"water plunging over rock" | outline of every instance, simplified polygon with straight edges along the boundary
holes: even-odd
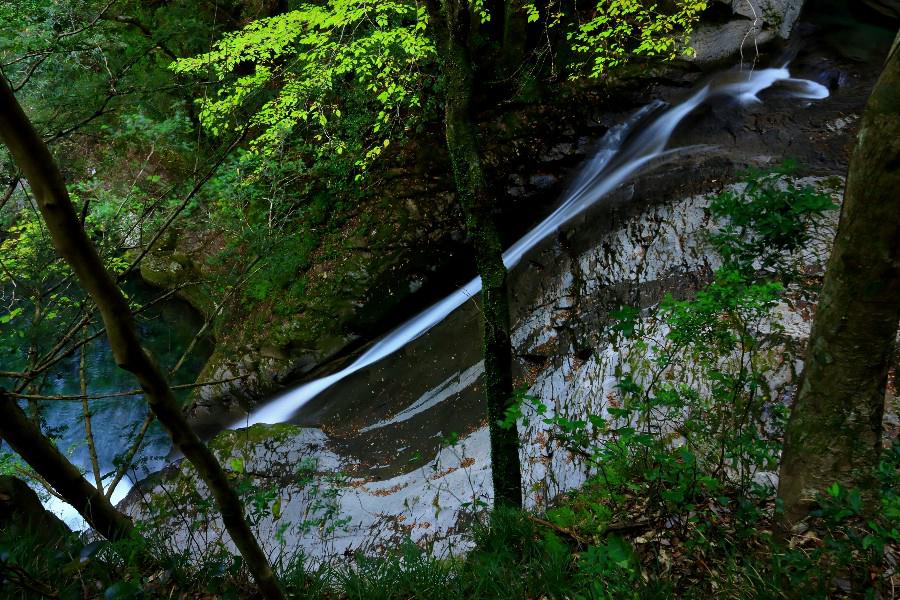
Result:
[[[789,86],[790,94],[799,99],[822,99],[828,97],[828,90],[816,82],[791,78],[788,69],[782,68],[743,73],[729,72],[705,85],[680,104],[666,111],[624,144],[623,140],[633,125],[649,112],[659,107],[653,104],[642,110],[629,122],[607,134],[595,156],[576,179],[575,184],[558,208],[504,253],[504,264],[512,270],[529,251],[567,222],[590,207],[644,166],[662,155],[675,129],[686,116],[707,100],[719,96],[733,98],[743,103],[759,102],[758,93],[780,82]],[[445,299],[419,314],[382,338],[347,367],[336,373],[303,385],[264,405],[233,425],[238,427],[260,423],[285,422],[308,401],[338,381],[392,354],[430,329],[481,291],[480,278],[475,278]]]
[[[154,303],[136,317],[136,322],[143,339],[147,340],[147,348],[164,367],[171,368],[180,358],[202,324],[199,315],[195,314],[185,302],[178,300],[152,303],[159,293],[140,281],[130,280],[125,285],[129,297],[146,304]],[[113,480],[119,466],[115,457],[125,454],[144,425],[149,410],[141,394],[93,399],[89,401],[92,430],[99,469],[107,485]],[[92,457],[87,442],[81,401],[48,401],[42,409],[42,417],[59,447],[74,465],[92,473]],[[85,378],[89,395],[113,394],[138,387],[134,376],[117,366],[104,336],[85,345]],[[157,422],[148,425],[140,449],[136,452],[134,465],[116,489],[112,497],[114,502],[124,497],[130,487],[129,480],[134,477],[140,478],[164,466],[171,447],[170,439]],[[42,393],[54,396],[80,395],[80,354],[75,353],[53,366],[43,384]],[[176,384],[192,384],[210,352],[209,340],[201,339],[172,381]],[[71,527],[82,529],[87,525],[73,507],[50,495],[47,505]]]
[[[476,405],[466,412],[467,422],[454,424],[448,414],[464,412],[460,397],[478,396],[480,362],[452,374],[394,413],[361,427],[340,416],[322,429],[281,424],[225,432],[212,444],[222,461],[253,473],[258,486],[278,488],[279,515],[262,515],[258,528],[272,556],[302,549],[307,556],[324,559],[356,552],[379,552],[409,537],[417,543],[433,543],[437,554],[467,549],[466,526],[479,506],[490,505],[492,496],[488,431]],[[549,415],[528,414],[521,432],[526,497],[529,506],[542,506],[559,493],[579,486],[591,472],[574,456],[552,443],[544,419],[555,414],[581,420],[588,414],[602,414],[617,401],[616,370],[630,350],[625,344],[613,343],[604,324],[610,310],[630,301],[648,307],[658,300],[663,289],[689,288],[721,263],[706,241],[706,233],[720,225],[708,214],[709,195],[698,195],[639,211],[617,222],[582,251],[551,244],[530,259],[549,268],[524,274],[536,280],[536,293],[523,310],[512,335],[518,354],[530,368],[528,393],[551,408]],[[771,320],[760,325],[761,334],[779,327],[781,335],[762,349],[771,365],[768,395],[777,401],[786,395],[800,366],[798,355],[811,325],[808,303],[780,303]],[[831,213],[815,226],[817,241],[792,258],[807,273],[822,273],[838,214]],[[180,464],[154,484],[149,481],[143,493],[162,499],[165,495],[206,494],[187,464]],[[185,529],[179,518],[162,524],[176,545],[203,544],[221,536],[222,524],[214,515],[208,529],[200,533]],[[438,439],[436,456],[416,448],[415,431],[430,427]],[[843,181],[833,178],[810,178],[799,182],[834,193]],[[135,496],[128,508],[136,516],[148,516]],[[578,351],[578,340],[595,349],[585,356]],[[468,311],[464,320],[477,322],[477,311]],[[378,444],[387,449],[384,453],[365,451]],[[386,362],[400,363],[409,358],[395,355]],[[287,545],[277,544],[279,530]],[[298,465],[303,465],[303,476],[297,477]]]

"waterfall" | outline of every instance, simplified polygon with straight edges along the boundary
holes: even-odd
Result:
[[[594,157],[587,161],[559,205],[553,212],[508,249],[502,257],[508,269],[514,268],[529,251],[573,218],[592,206],[650,161],[663,155],[671,135],[686,116],[712,96],[725,96],[744,104],[760,102],[758,93],[780,82],[790,95],[799,99],[823,99],[829,96],[827,88],[813,81],[791,78],[787,67],[748,72],[729,72],[721,74],[692,94],[684,101],[661,114],[635,135],[628,135],[653,112],[660,110],[663,104],[657,101],[639,110],[624,123],[610,129],[600,143]],[[481,290],[481,279],[476,277],[454,293],[420,313],[381,338],[347,367],[331,375],[306,383],[284,393],[253,411],[248,417],[233,424],[232,429],[259,423],[276,423],[288,421],[303,405],[337,382],[390,355],[431,329]]]

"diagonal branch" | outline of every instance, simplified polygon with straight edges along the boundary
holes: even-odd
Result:
[[[127,517],[115,509],[99,490],[86,481],[79,470],[62,455],[54,444],[44,436],[37,425],[30,420],[9,394],[0,388],[0,436],[42,477],[48,482],[57,493],[75,508],[95,530],[108,539],[120,539],[132,534],[133,525]]]
[[[151,409],[172,439],[173,443],[193,465],[209,489],[218,507],[225,526],[265,598],[279,600],[285,598],[268,560],[245,518],[242,502],[231,486],[226,473],[214,455],[190,427],[164,374],[142,347],[128,302],[103,262],[80,222],[56,162],[17,101],[5,78],[0,77],[0,137],[27,179],[57,251],[72,268],[85,290],[95,302],[104,322],[111,349],[119,367],[135,375]]]

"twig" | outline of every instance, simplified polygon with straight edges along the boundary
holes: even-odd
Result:
[[[80,350],[80,362],[79,369],[80,389],[82,396],[82,408],[84,420],[85,433],[89,454],[91,464],[95,480],[96,486],[101,493],[103,493],[103,485],[94,437],[92,432],[90,408],[87,393],[86,354],[85,346],[83,345]]]
[[[25,388],[26,383],[63,359],[71,355],[82,346],[99,337],[105,333],[105,328],[101,328],[97,331],[64,351],[61,349],[79,330],[90,322],[91,318],[88,314],[79,324],[75,325],[53,349],[44,355],[38,366],[17,376],[26,378],[26,382],[15,390],[16,395]],[[169,290],[132,312],[136,316],[153,306],[170,298],[183,288],[197,284],[193,281],[180,284]]]
[[[181,368],[189,355],[193,350],[195,346],[215,320],[221,313],[229,300],[244,284],[249,276],[253,274],[253,269],[262,257],[256,257],[248,267],[245,274],[239,282],[231,288],[218,304],[214,312],[205,320],[203,325],[193,338],[186,349],[173,368],[169,371],[170,378]]]
[[[11,393],[14,397],[29,400],[52,401],[76,401],[115,398],[132,396],[144,393],[142,389],[134,389],[132,390],[93,395],[80,394],[78,395],[61,395],[51,396]],[[246,374],[220,380],[189,384],[175,385],[170,387],[173,390],[183,390],[222,384],[247,378],[249,375]]]
[[[0,572],[6,571],[8,579],[22,589],[35,593],[43,597],[52,598],[59,598],[58,592],[54,589],[42,583],[23,568],[4,561],[0,563]]]
[[[66,502],[65,498],[52,487],[49,482],[34,470],[29,470],[16,464],[15,470],[24,480],[32,479],[38,482],[44,488],[47,493],[61,501]]]
[[[556,532],[567,537],[576,543],[580,547],[586,547],[590,544],[586,539],[570,529],[564,528],[551,522],[529,514],[528,519],[541,526],[551,529]]]
[[[105,495],[110,500],[116,488],[124,477],[134,458],[143,442],[147,432],[155,417],[151,410],[148,413],[134,442],[121,462],[119,467],[107,489]]]
[[[180,204],[170,215],[160,229],[158,230],[150,241],[143,249],[136,259],[117,277],[117,281],[121,281],[136,268],[145,257],[154,247],[157,242],[168,229],[172,223],[184,210],[194,197],[213,176],[231,153],[238,145],[245,136],[247,129],[245,128],[223,153],[213,165],[193,187]]]
[[[14,175],[9,184],[2,197],[0,197],[0,210],[2,210],[6,203],[11,199],[20,180],[20,174]]]
[[[606,532],[623,532],[643,529],[649,526],[651,522],[647,519],[637,521],[618,523],[612,523],[606,526],[604,530]]]

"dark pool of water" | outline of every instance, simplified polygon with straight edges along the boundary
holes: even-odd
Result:
[[[136,317],[141,341],[166,372],[175,365],[203,323],[202,316],[185,302],[177,299],[171,299],[152,306]],[[147,415],[147,405],[141,395],[90,400],[92,430],[101,470],[104,475],[114,472],[117,466],[116,458],[127,450]],[[61,451],[76,465],[91,473],[90,455],[86,439],[82,403],[78,401],[46,401],[38,403],[46,431],[52,435]],[[85,367],[88,395],[97,395],[135,389],[139,386],[133,375],[118,368],[104,335],[86,346]],[[41,396],[80,395],[80,353],[60,361],[49,371],[38,392]],[[155,421],[149,430],[130,475],[140,478],[160,467],[171,447],[168,437]],[[212,351],[211,339],[202,339],[172,379],[173,384],[193,383]],[[139,281],[130,281],[124,286],[128,296],[146,305],[162,293]],[[8,347],[0,358],[6,370],[22,368],[25,360],[23,348]],[[7,337],[17,328],[28,327],[27,322],[18,319],[0,328],[0,335]],[[190,391],[181,391],[180,396],[184,400]],[[54,340],[46,340],[46,348]],[[23,401],[23,408],[30,409]]]

